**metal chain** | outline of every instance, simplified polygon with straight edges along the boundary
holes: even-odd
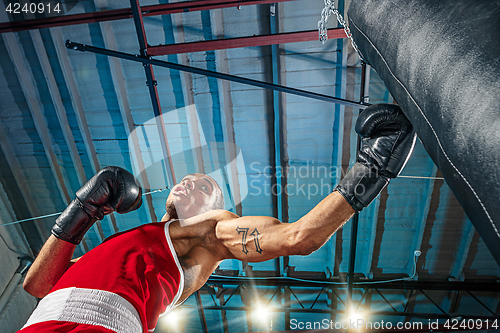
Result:
[[[328,18],[333,14],[335,14],[339,23],[341,24],[344,29],[346,36],[349,38],[354,49],[363,61],[363,58],[357,46],[352,37],[352,35],[344,19],[334,4],[334,0],[324,0],[325,6],[321,13],[321,19],[318,23],[319,36],[319,40],[324,44],[328,40],[327,31],[328,28],[327,25]]]

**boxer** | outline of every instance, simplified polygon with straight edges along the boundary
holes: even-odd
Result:
[[[217,266],[225,259],[236,259],[249,262],[258,262],[289,255],[307,255],[318,249],[355,213],[368,206],[388,183],[401,172],[413,149],[416,137],[411,124],[396,105],[382,104],[368,107],[358,118],[355,129],[362,138],[355,165],[326,198],[295,223],[282,223],[273,217],[257,216],[240,217],[222,209],[222,192],[214,179],[202,174],[187,175],[169,194],[166,205],[167,212],[161,222],[149,223],[112,236],[77,260],[71,260],[75,247],[95,221],[112,212],[125,213],[137,209],[141,203],[141,189],[132,174],[118,167],[105,167],[76,193],[76,198],[56,221],[51,235],[30,269],[24,282],[24,288],[31,294],[42,299],[21,332],[150,332],[154,330],[159,316],[171,310],[204,285]]]

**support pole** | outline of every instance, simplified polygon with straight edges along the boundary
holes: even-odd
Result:
[[[196,303],[200,319],[201,323],[202,331],[204,333],[208,333],[208,329],[203,307],[199,291],[196,291],[195,294]]]
[[[352,311],[353,305],[352,296],[353,292],[354,280],[355,258],[356,254],[357,236],[358,232],[358,223],[359,215],[357,212],[353,217],[351,228],[350,248],[349,259],[349,265],[347,279],[348,286],[347,291],[347,306],[346,313],[349,318]],[[359,141],[358,144],[359,147]]]
[[[353,309],[353,303],[352,299],[353,287],[355,264],[356,249],[359,219],[359,214],[355,213],[352,223],[351,228],[350,250],[349,257],[349,262],[348,275],[347,279],[348,283],[347,306],[346,312],[349,317]],[[360,99],[361,103],[368,102],[368,93],[369,75],[367,75],[367,71],[369,71],[369,66],[363,62],[362,65],[362,74],[360,94]],[[359,151],[361,143],[360,137],[358,135],[357,140],[357,147],[356,151]],[[360,113],[364,110],[360,109]]]
[[[166,168],[169,185],[174,186],[176,182],[172,160],[170,151],[164,122],[157,89],[157,85],[151,64],[143,63],[147,80],[147,84],[150,94],[157,127],[159,133],[160,141]],[[146,58],[148,57],[146,49],[147,49],[147,41],[143,21],[141,9],[138,0],[130,0],[135,25],[140,47],[141,57]]]

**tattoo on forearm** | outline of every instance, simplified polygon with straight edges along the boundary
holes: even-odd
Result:
[[[236,230],[237,232],[242,234],[242,252],[246,254],[249,252],[246,246],[246,240],[249,228],[243,228],[237,227]],[[260,233],[258,231],[256,227],[250,235],[251,236],[253,236],[256,249],[256,250],[260,255],[262,252],[262,250],[260,246],[258,237]]]

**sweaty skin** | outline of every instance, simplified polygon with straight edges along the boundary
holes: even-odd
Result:
[[[171,223],[169,231],[172,242],[184,272],[185,280],[184,290],[179,302],[183,301],[202,286],[223,259],[235,259],[251,262],[260,262],[287,255],[308,255],[319,248],[354,214],[354,210],[338,192],[331,193],[307,214],[295,223],[283,223],[272,217],[258,216],[239,217],[233,213],[223,210],[208,210],[216,199],[216,192],[221,191],[213,179],[201,174],[187,175],[181,182],[172,189],[167,200],[167,212],[161,221],[169,221],[177,218],[181,219]],[[70,260],[76,246],[61,240],[51,235],[28,272],[24,282],[24,287],[27,292],[36,297],[41,298],[45,296],[69,267],[79,259]],[[176,209],[175,213],[172,209],[173,204]]]

